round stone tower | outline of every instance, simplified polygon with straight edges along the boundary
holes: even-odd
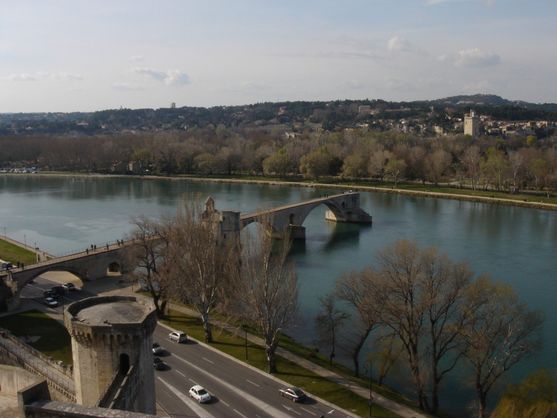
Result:
[[[113,408],[149,413],[155,413],[154,373],[152,363],[152,334],[156,325],[156,315],[153,305],[133,297],[117,296],[87,298],[69,305],[64,313],[64,322],[71,336],[75,387],[77,403],[87,406],[110,406],[102,402],[112,402]]]

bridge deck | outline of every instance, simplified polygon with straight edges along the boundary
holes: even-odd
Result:
[[[341,193],[332,195],[326,195],[326,196],[300,202],[277,207],[266,210],[262,210],[255,212],[250,213],[240,216],[240,220],[242,221],[286,210],[313,204],[320,203],[328,201],[332,199],[354,195],[358,195],[358,192],[345,192]]]

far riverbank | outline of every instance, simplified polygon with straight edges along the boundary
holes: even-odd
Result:
[[[503,192],[475,190],[470,194],[472,190],[466,189],[428,185],[416,185],[406,183],[402,186],[396,187],[385,184],[373,186],[366,184],[350,182],[327,182],[307,181],[285,180],[269,178],[256,179],[252,178],[217,177],[203,177],[183,175],[176,176],[150,175],[143,176],[88,173],[53,172],[41,172],[31,176],[73,176],[115,178],[131,178],[177,180],[197,182],[230,183],[268,185],[319,188],[329,188],[343,190],[349,190],[397,194],[443,199],[448,199],[523,207],[546,210],[557,211],[557,197],[544,198],[538,195],[528,195],[524,194],[514,195],[509,195]],[[23,174],[4,174],[7,175],[20,176]],[[547,201],[535,200],[542,199]]]

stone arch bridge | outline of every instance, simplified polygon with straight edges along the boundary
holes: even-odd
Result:
[[[321,205],[325,205],[328,209],[324,217],[329,221],[340,222],[371,224],[373,218],[360,207],[360,193],[351,191],[344,193],[324,196],[310,200],[246,214],[240,216],[240,228],[243,228],[251,223],[265,220],[271,223],[273,230],[278,234],[290,233],[292,238],[297,239],[305,239],[305,230],[303,224],[308,215],[316,208]]]
[[[346,192],[339,194],[325,196],[297,203],[241,215],[240,212],[215,210],[213,198],[207,198],[205,211],[202,216],[205,220],[217,223],[222,240],[236,239],[242,228],[254,222],[271,221],[273,230],[278,236],[289,232],[292,238],[299,239],[305,238],[305,229],[302,224],[312,210],[323,204],[328,208],[325,217],[329,221],[371,224],[372,217],[360,208],[360,195],[356,192]],[[99,279],[107,276],[110,271],[117,272],[133,270],[134,266],[129,266],[130,261],[126,251],[138,243],[133,240],[106,245],[64,256],[51,259],[21,268],[16,268],[0,272],[0,310],[16,308],[19,302],[19,293],[24,286],[40,275],[49,271],[67,271],[74,274],[84,281]]]

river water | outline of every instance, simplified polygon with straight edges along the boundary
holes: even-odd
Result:
[[[477,274],[488,273],[495,279],[510,283],[529,307],[545,311],[544,344],[542,352],[513,369],[504,382],[518,381],[535,368],[557,368],[557,212],[452,200],[446,200],[379,193],[361,192],[361,207],[373,216],[373,227],[327,223],[324,219],[325,207],[321,205],[312,212],[304,223],[307,238],[305,244],[294,246],[292,257],[296,263],[299,280],[300,318],[290,333],[308,345],[314,344],[313,320],[319,308],[319,299],[333,288],[335,280],[342,274],[374,263],[374,254],[383,247],[399,239],[413,240],[424,246],[436,246],[456,261],[466,261]],[[0,176],[0,234],[4,235],[4,227],[8,236],[58,255],[85,249],[94,243],[98,245],[126,237],[132,228],[130,221],[132,216],[145,215],[151,217],[174,214],[181,200],[186,198],[214,196],[217,208],[247,212],[301,201],[337,191],[320,189],[265,185],[190,182],[183,180],[95,177],[8,176]],[[446,380],[441,408],[457,415],[465,416],[473,398],[465,383],[465,372],[461,370]],[[397,387],[408,391],[408,386],[398,382]]]

